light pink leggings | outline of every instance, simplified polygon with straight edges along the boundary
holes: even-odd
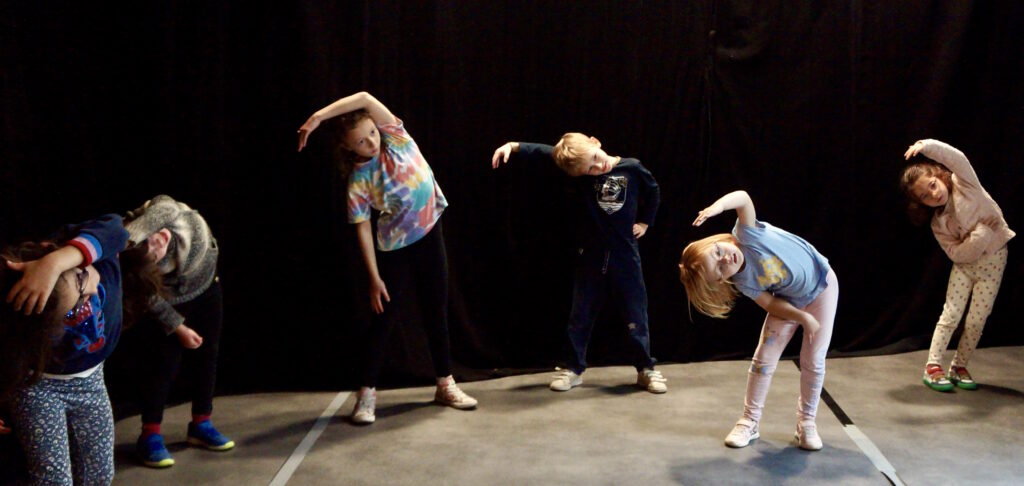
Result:
[[[827,288],[813,301],[802,309],[813,315],[818,321],[821,327],[811,341],[804,332],[800,353],[801,389],[797,411],[798,422],[814,422],[824,379],[825,369],[825,358],[831,338],[838,300],[839,292],[838,280],[834,271],[830,270],[827,276]],[[761,417],[772,376],[776,369],[781,355],[800,324],[777,317],[770,314],[765,318],[760,341],[749,370],[743,418],[757,424]]]
[[[946,348],[963,315],[969,296],[971,301],[964,327],[952,365],[966,367],[979,341],[988,316],[991,312],[999,289],[1007,262],[1007,248],[1005,247],[972,263],[954,263],[947,288],[946,301],[934,332],[929,352],[928,363],[941,364],[942,355]]]

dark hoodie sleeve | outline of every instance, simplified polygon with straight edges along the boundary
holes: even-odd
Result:
[[[640,189],[641,194],[637,217],[637,222],[646,224],[649,226],[653,225],[655,217],[660,201],[660,190],[658,185],[652,174],[643,165],[638,163],[637,170],[641,184]]]
[[[523,157],[532,162],[534,161],[541,162],[553,162],[552,154],[553,150],[553,146],[542,144],[522,142],[519,142],[519,148],[517,152],[513,153],[513,157]]]

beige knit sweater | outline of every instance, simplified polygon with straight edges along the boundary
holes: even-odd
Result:
[[[974,262],[1001,249],[1016,234],[1008,226],[998,205],[981,185],[971,164],[961,151],[943,142],[930,139],[924,141],[920,153],[950,169],[952,173],[953,188],[948,188],[950,197],[945,207],[935,211],[930,225],[940,246],[954,263],[969,263]]]

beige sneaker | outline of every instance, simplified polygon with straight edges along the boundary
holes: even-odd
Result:
[[[375,413],[376,391],[371,389],[370,391],[364,393],[360,393],[351,417],[352,422],[358,424],[372,424],[375,420]]]
[[[759,438],[758,424],[746,419],[740,419],[725,439],[725,443],[728,447],[737,448],[746,447],[751,441]]]
[[[459,388],[453,380],[449,380],[447,384],[439,384],[436,389],[435,398],[435,402],[444,405],[450,406],[457,409],[471,409],[477,406],[478,401],[465,393]]]
[[[636,385],[652,393],[659,394],[665,393],[667,390],[667,381],[662,375],[660,371],[649,369],[644,369],[638,373]]]
[[[816,424],[812,423],[798,423],[796,428],[795,437],[798,442],[799,447],[806,450],[814,451],[822,449],[823,445],[822,441],[816,430]]]
[[[550,383],[549,388],[555,391],[567,391],[574,387],[578,386],[582,384],[582,377],[571,370],[566,369],[562,369],[555,375],[555,379]]]

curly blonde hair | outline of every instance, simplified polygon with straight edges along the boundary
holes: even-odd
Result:
[[[680,275],[680,280],[684,286],[689,303],[700,312],[714,318],[725,318],[734,306],[738,292],[731,282],[711,281],[706,277],[706,270],[701,263],[703,255],[710,251],[716,243],[726,242],[737,244],[736,240],[731,234],[723,233],[710,236],[690,243],[683,249],[679,265]]]
[[[589,149],[593,148],[595,144],[591,139],[582,133],[575,132],[571,132],[563,135],[557,144],[553,148],[552,156],[557,166],[570,175],[576,175],[577,167],[585,158]]]

